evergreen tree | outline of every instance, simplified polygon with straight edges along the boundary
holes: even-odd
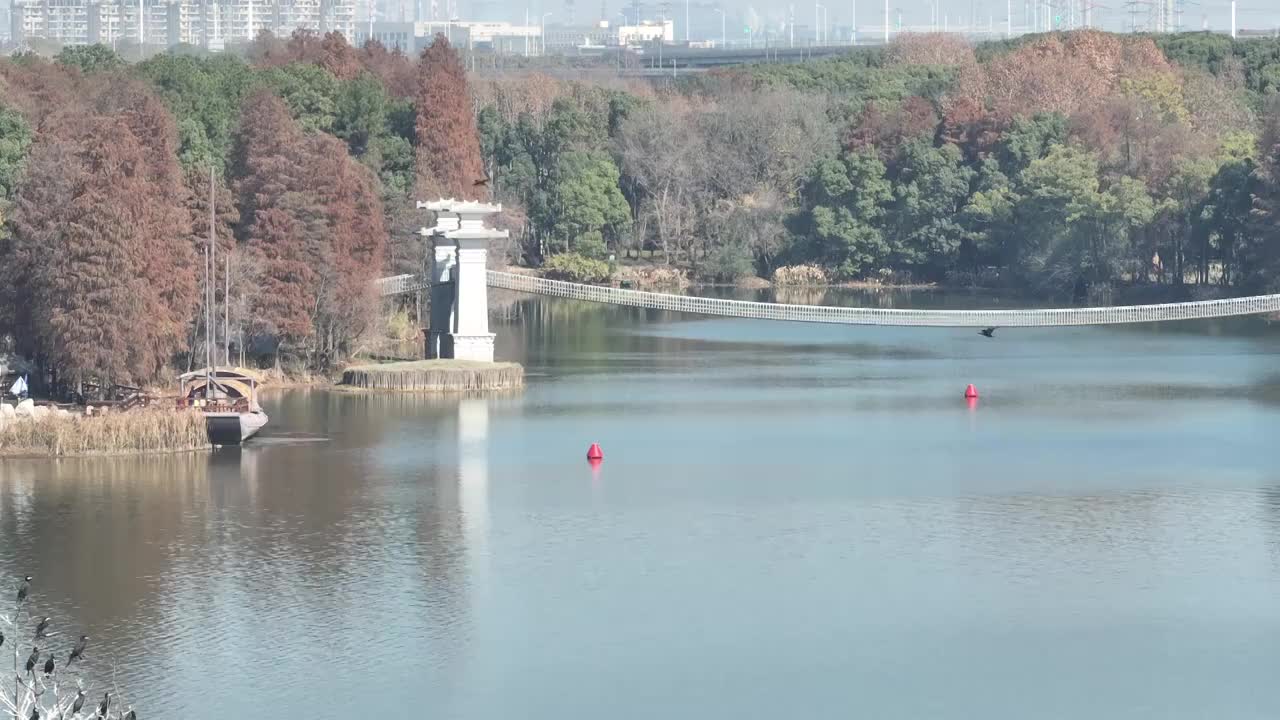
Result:
[[[804,202],[811,208],[799,216],[796,231],[808,238],[807,257],[834,268],[841,277],[858,278],[885,266],[891,251],[881,228],[886,206],[892,197],[891,186],[885,176],[886,168],[871,148],[845,152],[840,158],[827,160],[819,164],[804,190]]]

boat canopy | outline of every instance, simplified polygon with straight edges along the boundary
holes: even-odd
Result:
[[[203,368],[185,373],[179,376],[183,394],[189,397],[194,393],[203,392],[208,377],[212,377],[215,385],[225,391],[229,396],[249,399],[253,398],[255,389],[262,384],[262,377],[254,371],[236,367],[220,367],[212,369]]]

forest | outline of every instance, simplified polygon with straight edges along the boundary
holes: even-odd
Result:
[[[441,39],[415,58],[376,45],[353,49],[340,35],[261,36],[242,54],[167,53],[129,64],[104,47],[66,48],[50,60],[29,54],[0,59],[0,335],[12,350],[69,379],[153,380],[202,361],[205,250],[213,233],[229,342],[261,366],[324,370],[352,356],[383,320],[370,280],[385,274],[420,271],[425,257],[414,200],[453,195],[503,203],[499,224],[513,232],[506,262],[569,270],[608,258],[675,265],[703,283],[774,277],[779,268],[806,266],[819,281],[993,286],[1063,302],[1106,303],[1123,291],[1174,299],[1280,291],[1280,39],[1235,40],[1206,33],[1148,36],[1083,31],[1032,36],[975,46],[948,35],[904,35],[885,47],[859,48],[840,58],[799,64],[760,64],[664,79],[628,79],[597,68],[577,68],[572,78],[536,67],[507,69],[467,60]]]

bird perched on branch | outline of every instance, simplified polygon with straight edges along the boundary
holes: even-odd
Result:
[[[89,636],[85,635],[82,635],[72,650],[68,659],[67,664],[69,666],[73,662],[81,659],[86,649]]]
[[[73,716],[79,713],[85,704],[86,697],[82,689],[79,690],[75,699],[73,702],[71,710]]]
[[[28,674],[34,674],[34,670],[39,660],[40,651],[38,646],[34,646],[32,652],[28,658],[25,665],[25,669]]]
[[[33,707],[29,716],[27,720],[40,720],[40,715],[38,707]]]
[[[97,711],[97,716],[100,718],[106,718],[110,703],[110,693],[106,692],[103,699],[99,705]]]
[[[29,576],[25,576],[24,580],[17,592],[17,602],[20,606],[25,601],[29,593],[29,585],[33,578],[34,577],[27,575]]]
[[[123,716],[122,720],[137,720],[135,711],[131,709]]]
[[[52,675],[55,669],[55,665],[54,654],[51,652],[43,667],[43,671],[46,676]]]
[[[40,639],[46,637],[51,618],[46,616],[39,622],[35,629],[35,633],[34,635],[35,639]]]

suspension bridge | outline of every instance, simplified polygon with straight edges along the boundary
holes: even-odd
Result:
[[[1280,312],[1280,294],[1176,303],[1076,308],[991,310],[917,310],[783,304],[677,295],[551,280],[527,275],[486,270],[487,287],[531,294],[618,305],[703,315],[800,322],[857,325],[951,327],[1031,327],[1097,325],[1174,321],[1274,313]],[[416,275],[398,275],[377,280],[378,291],[385,296],[421,291],[433,286],[428,277]]]
[[[770,303],[680,295],[568,282],[487,269],[488,243],[509,237],[507,231],[485,227],[484,219],[501,211],[501,205],[445,199],[417,205],[436,214],[436,226],[419,231],[433,242],[429,270],[425,275],[405,274],[375,280],[376,290],[384,296],[426,291],[431,299],[425,354],[429,358],[444,358],[492,363],[494,356],[494,334],[488,330],[488,288],[600,303],[711,316],[850,325],[949,327],[1044,327],[1146,323],[1280,313],[1280,294],[1175,303],[1074,308],[945,310],[939,309],[895,309]]]

